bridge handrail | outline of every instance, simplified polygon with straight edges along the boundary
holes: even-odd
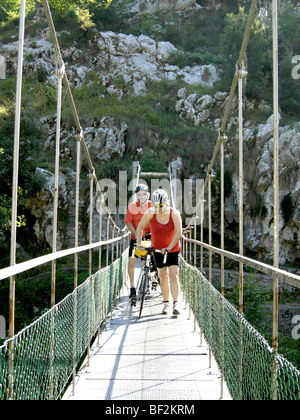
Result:
[[[208,244],[192,239],[183,236],[183,239],[190,243],[196,244],[209,250],[220,255],[251,267],[264,273],[271,276],[277,276],[279,280],[289,284],[290,285],[295,287],[300,288],[300,276],[264,263],[260,262],[244,256],[212,246]]]
[[[125,238],[131,233],[127,232],[125,235],[117,237],[112,239],[91,244],[59,251],[52,253],[14,265],[0,270],[0,280],[19,274],[39,266],[53,261],[61,258],[83,252],[98,247],[112,244]]]

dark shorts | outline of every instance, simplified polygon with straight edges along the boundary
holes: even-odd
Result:
[[[173,266],[179,266],[179,258],[180,252],[176,252],[168,253],[167,256],[167,260],[165,264],[163,262],[164,258],[164,254],[163,254],[156,252],[154,254],[156,263],[158,268],[168,267]]]
[[[136,244],[136,240],[135,239],[131,239],[129,249],[129,257],[133,257],[132,256],[133,249]],[[137,258],[135,255],[133,256]]]

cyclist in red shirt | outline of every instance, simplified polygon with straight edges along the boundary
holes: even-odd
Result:
[[[155,257],[159,273],[161,287],[164,303],[163,314],[167,314],[169,310],[170,305],[169,301],[170,289],[173,300],[173,315],[180,315],[178,304],[179,288],[178,282],[179,262],[179,254],[181,250],[182,222],[180,214],[177,210],[170,207],[167,194],[163,189],[158,189],[153,193],[151,198],[152,206],[144,215],[138,227],[136,236],[139,249],[144,249],[141,245],[142,235],[143,230],[149,223],[151,230],[151,247],[157,249],[161,249],[161,252],[155,252]],[[163,262],[165,252],[167,252],[167,258],[166,263]]]
[[[136,299],[136,291],[134,281],[134,272],[137,261],[137,257],[132,257],[133,248],[136,243],[136,230],[143,216],[146,212],[151,206],[151,202],[149,200],[148,186],[144,184],[137,185],[135,192],[137,201],[130,203],[128,207],[127,213],[125,219],[125,223],[132,234],[131,237],[129,253],[128,273],[130,280],[130,285],[131,289],[130,294],[130,299]],[[145,235],[150,232],[150,225],[148,224],[143,230],[142,234],[142,238],[145,238]]]

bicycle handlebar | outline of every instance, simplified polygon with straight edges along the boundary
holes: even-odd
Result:
[[[163,250],[159,249],[155,249],[151,247],[144,247],[144,250],[147,251],[148,254],[154,252],[160,252]],[[165,264],[166,263],[168,251],[165,250],[164,255],[163,264]],[[137,248],[137,246],[134,246],[133,249],[132,253],[132,257],[136,256],[135,255],[135,251]]]

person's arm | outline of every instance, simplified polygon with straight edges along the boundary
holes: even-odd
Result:
[[[136,230],[133,225],[132,223],[126,223],[126,225],[129,230],[135,237],[136,239]]]
[[[182,222],[180,214],[177,210],[173,210],[172,215],[173,222],[174,224],[175,232],[171,242],[168,247],[167,249],[170,250],[174,247],[181,238],[182,236]]]
[[[142,236],[143,232],[144,229],[151,220],[152,218],[152,216],[151,207],[144,215],[141,220],[137,228],[136,232],[137,246],[139,246],[141,247]],[[143,247],[142,247],[143,249],[145,248]]]

